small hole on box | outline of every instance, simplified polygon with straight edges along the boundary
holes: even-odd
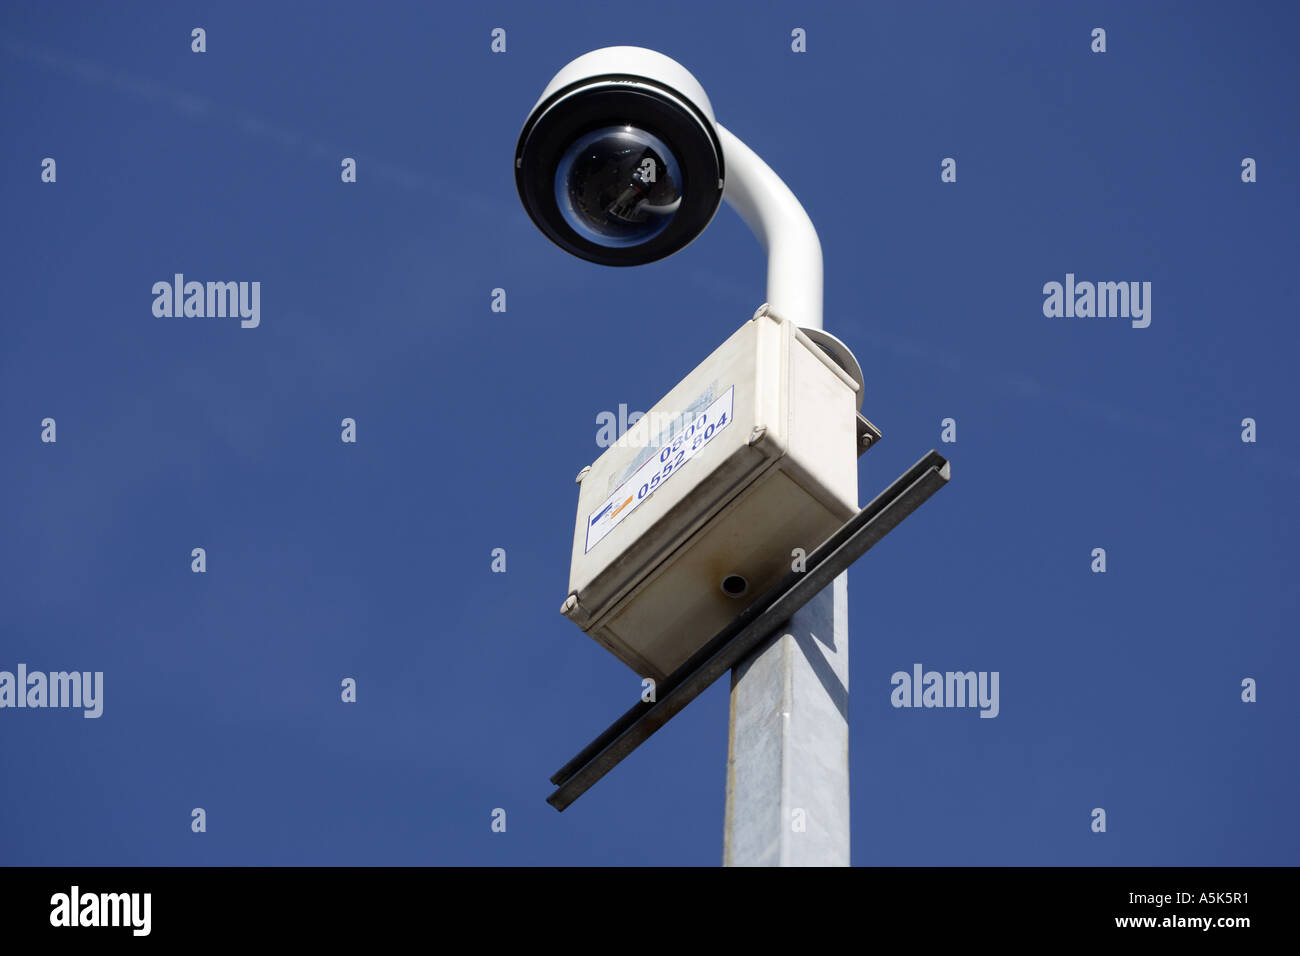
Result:
[[[721,588],[724,594],[730,597],[738,597],[744,594],[748,589],[748,583],[747,579],[740,575],[732,574],[725,577],[721,583]]]

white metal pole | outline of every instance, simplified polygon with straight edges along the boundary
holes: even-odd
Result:
[[[763,160],[726,128],[716,123],[723,150],[726,179],[724,197],[752,230],[768,254],[767,301],[769,311],[804,328],[822,329],[823,267],[821,245],[812,221],[791,190]]]
[[[847,571],[793,616],[781,631],[732,670],[723,865],[848,865],[850,860],[848,742],[848,668]],[[807,328],[822,329],[823,268],[820,241],[805,210],[779,176],[738,138],[719,125],[726,172],[724,197],[750,227],[768,253],[767,300],[769,312]],[[821,542],[807,542],[809,552]]]
[[[850,858],[848,735],[847,571],[798,611],[775,637],[732,671],[723,865],[730,866],[848,866]]]

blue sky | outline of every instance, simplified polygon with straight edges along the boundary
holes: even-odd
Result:
[[[703,82],[718,116],[791,184],[819,228],[826,259],[825,326],[852,347],[866,374],[865,412],[886,436],[859,464],[863,503],[933,446],[953,461],[953,482],[850,571],[853,862],[860,864],[1300,864],[1296,613],[1296,232],[1295,7],[1285,4],[661,4],[632,17],[595,4],[9,4],[0,15],[0,179],[8,311],[0,332],[3,544],[0,548],[0,669],[104,671],[104,716],[94,721],[67,710],[0,710],[0,864],[718,864],[721,854],[728,695],[721,681],[562,816],[545,804],[549,775],[638,697],[639,678],[562,617],[579,468],[596,457],[596,413],[649,407],[763,302],[764,257],[729,208],[685,251],[642,269],[605,269],[565,255],[534,229],[516,196],[510,158],[523,119],[554,71],[589,48],[634,43],[673,55]],[[932,669],[1000,672],[1000,714],[891,708],[889,675],[919,662]],[[153,316],[151,286],[178,271],[196,280],[260,280],[262,324]],[[1073,272],[1080,280],[1152,282],[1152,324],[1044,317],[1042,286]],[[357,158],[358,183],[340,183],[342,157]],[[207,549],[207,573],[190,573],[191,548]],[[957,183],[940,183],[942,158],[957,159]],[[507,53],[489,52],[492,28],[507,30]],[[358,680],[357,703],[340,702],[342,678]],[[1258,183],[1240,181],[1242,157],[1257,160]],[[1092,808],[1107,809],[1107,833],[1090,832]],[[40,182],[41,158],[57,160],[57,182]],[[194,26],[207,29],[207,53],[190,52]],[[957,443],[939,444],[945,417],[957,420]],[[807,53],[790,52],[792,28],[807,30]],[[357,443],[340,442],[342,418],[357,420]],[[1094,547],[1107,549],[1107,573],[1089,571]],[[193,807],[207,810],[207,833],[190,832]],[[1240,701],[1244,677],[1258,681],[1258,703]],[[491,312],[491,289],[507,289],[507,312]],[[1258,442],[1241,442],[1242,418],[1257,420]],[[43,418],[57,420],[57,443],[40,442]],[[1096,26],[1107,29],[1107,53],[1089,51]],[[490,572],[495,547],[507,549],[507,573]]]

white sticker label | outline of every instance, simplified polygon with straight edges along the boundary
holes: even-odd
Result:
[[[658,455],[647,460],[605,500],[588,518],[585,552],[589,551],[616,526],[706,446],[733,418],[734,385],[689,424],[664,443]]]

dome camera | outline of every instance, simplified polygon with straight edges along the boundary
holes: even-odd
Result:
[[[515,151],[516,187],[531,218],[546,236],[570,254],[604,265],[627,266],[652,262],[670,255],[689,244],[710,223],[724,194],[723,150],[711,105],[699,82],[683,66],[656,51],[635,47],[609,47],[586,54],[566,65],[548,85],[526,120]]]

